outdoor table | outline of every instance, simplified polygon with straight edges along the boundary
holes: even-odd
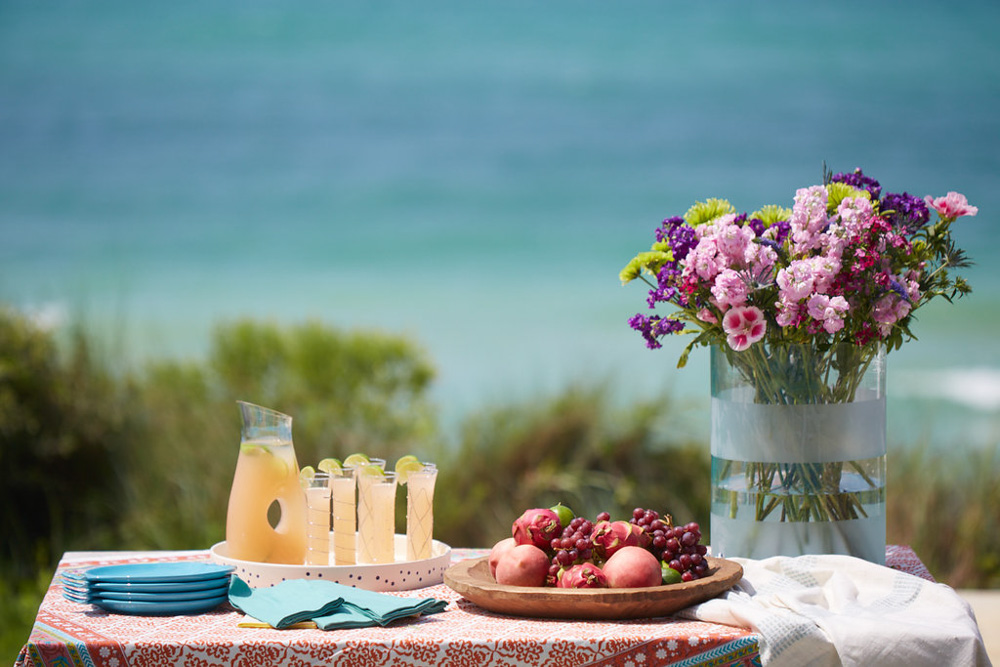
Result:
[[[386,627],[333,630],[240,628],[244,616],[225,603],[211,612],[184,616],[137,616],[112,614],[94,606],[69,602],[62,597],[61,572],[111,564],[163,561],[209,561],[209,551],[176,552],[69,552],[64,555],[39,609],[32,630],[15,666],[86,665],[109,667],[182,665],[192,667],[222,665],[259,666],[366,665],[457,665],[473,667],[492,665],[568,666],[739,665],[760,665],[759,637],[747,629],[670,617],[614,621],[587,621],[524,618],[491,613],[466,600],[443,584],[393,594],[448,600],[445,612],[400,620]],[[888,546],[886,565],[933,581],[929,572],[909,546]],[[453,549],[451,563],[488,554],[487,549]]]

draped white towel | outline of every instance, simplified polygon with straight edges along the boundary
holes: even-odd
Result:
[[[777,557],[760,560],[732,558],[744,567],[744,576],[737,586],[719,597],[687,609],[678,615],[700,620],[748,628],[760,634],[763,663],[769,667],[845,665],[913,666],[918,665],[945,665],[986,666],[991,665],[972,608],[950,587],[856,558],[831,555]]]

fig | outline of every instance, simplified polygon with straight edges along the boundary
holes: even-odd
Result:
[[[591,538],[594,546],[594,551],[597,557],[603,560],[607,560],[619,550],[628,546],[646,548],[650,542],[649,536],[641,526],[625,521],[602,521],[595,525]]]
[[[644,548],[636,546],[626,546],[617,550],[602,567],[610,588],[633,588],[659,586],[662,581],[661,562],[650,552]]]
[[[495,578],[497,583],[506,585],[539,587],[544,585],[550,566],[550,560],[546,553],[534,545],[526,544],[519,544],[505,551],[500,557],[497,564]]]
[[[496,543],[491,550],[488,560],[491,573],[496,578],[496,567],[500,557],[510,549],[517,545],[513,537],[509,538],[506,538]]]
[[[552,539],[562,534],[562,528],[558,515],[550,509],[544,508],[533,508],[525,511],[512,525],[512,535],[518,545],[533,545],[543,550],[549,550]]]
[[[567,569],[560,572],[556,586],[560,588],[608,588],[608,580],[601,568],[594,564],[590,563],[582,563],[574,565]]]

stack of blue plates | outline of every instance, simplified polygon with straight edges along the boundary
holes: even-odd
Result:
[[[170,562],[117,565],[91,568],[87,570],[62,573],[63,596],[68,600],[83,604],[93,604],[111,612],[140,615],[162,615],[191,614],[211,610],[227,600],[232,566],[197,562]]]

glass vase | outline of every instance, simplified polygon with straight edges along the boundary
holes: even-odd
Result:
[[[726,347],[713,347],[711,359],[711,455],[711,542],[714,556],[760,558],[779,555],[845,554],[885,564],[886,405],[885,398],[885,353],[882,347],[759,344],[738,353]]]

